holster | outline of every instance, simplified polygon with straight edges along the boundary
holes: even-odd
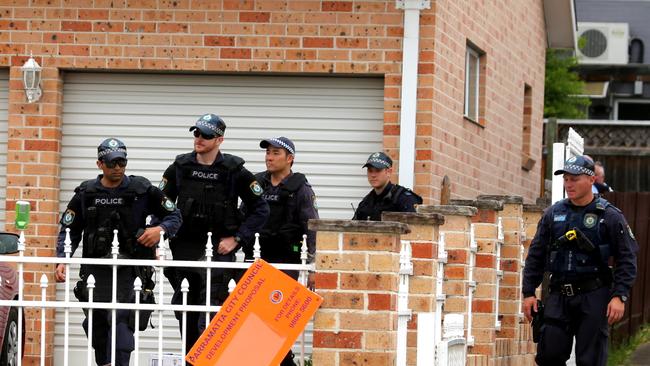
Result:
[[[535,343],[539,343],[541,335],[541,329],[544,322],[544,305],[541,300],[537,300],[537,311],[533,313],[533,318],[531,323],[533,335],[533,340]]]
[[[142,289],[140,292],[140,304],[155,304],[155,297],[154,293],[155,281],[152,279],[154,271],[153,267],[146,266],[144,267],[136,267],[136,273],[142,282]],[[146,330],[150,322],[150,318],[153,310],[139,310],[139,330],[142,331]],[[129,315],[129,328],[135,331],[135,317],[136,311],[132,310]]]

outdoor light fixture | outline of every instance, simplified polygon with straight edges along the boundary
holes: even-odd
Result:
[[[42,94],[40,86],[41,75],[42,67],[38,64],[34,58],[30,56],[30,57],[21,68],[23,75],[23,82],[28,103],[32,103],[37,102],[40,98]]]

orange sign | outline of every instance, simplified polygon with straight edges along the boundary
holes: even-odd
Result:
[[[204,332],[186,356],[185,360],[195,366],[268,365],[278,365],[282,360],[322,302],[322,298],[268,263],[260,259],[251,265]]]

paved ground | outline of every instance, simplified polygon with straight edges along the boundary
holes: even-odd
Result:
[[[638,347],[632,355],[630,365],[635,366],[645,366],[650,365],[650,343],[646,343]]]

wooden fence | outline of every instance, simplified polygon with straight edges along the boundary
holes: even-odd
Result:
[[[624,317],[621,321],[612,328],[611,337],[612,344],[619,343],[627,339],[637,331],[641,325],[650,323],[650,237],[649,233],[650,219],[650,192],[613,192],[605,195],[606,199],[622,210],[637,239],[639,246],[637,261],[637,276]]]

